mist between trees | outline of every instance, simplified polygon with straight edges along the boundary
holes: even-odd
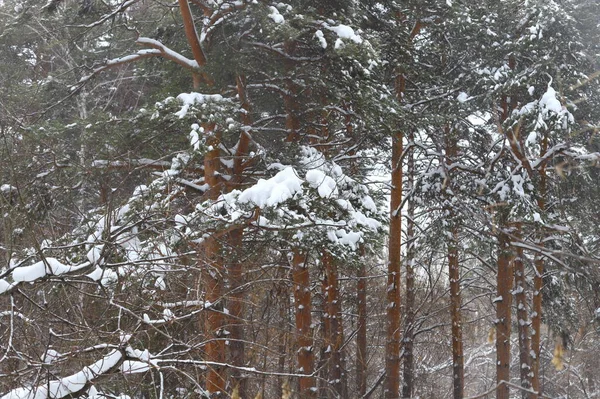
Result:
[[[599,64],[600,2],[588,0],[263,1],[179,0],[175,2],[71,0],[0,1],[0,256],[0,399],[91,398],[283,398],[525,398],[595,398],[600,396],[600,207]]]

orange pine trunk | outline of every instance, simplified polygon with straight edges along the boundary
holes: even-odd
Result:
[[[202,281],[205,291],[205,300],[213,304],[220,302],[220,306],[215,306],[209,309],[205,321],[205,330],[207,337],[207,342],[205,348],[206,360],[219,363],[225,363],[225,338],[222,337],[224,324],[222,305],[223,286],[222,285],[224,268],[220,241],[213,235],[205,239],[203,244],[206,264],[201,265],[202,275]],[[209,187],[206,194],[208,198],[214,200],[218,198],[221,186],[218,172],[220,164],[219,136],[214,124],[204,124],[204,128],[207,135],[207,142],[213,149],[206,154],[204,160],[205,180]],[[212,395],[218,396],[225,393],[226,378],[224,369],[214,365],[208,371],[206,379],[206,389]]]
[[[221,305],[215,305],[209,308],[205,321],[205,328],[207,339],[205,347],[206,360],[213,362],[221,363],[225,363],[225,337],[222,336],[223,332],[224,320],[222,311],[222,285],[223,261],[220,255],[220,245],[216,238],[211,236],[207,238],[203,244],[207,261],[203,268],[202,276],[205,290],[205,300],[213,304],[220,303]],[[211,366],[207,373],[206,382],[206,390],[213,396],[218,396],[224,394],[226,382],[225,371],[221,366]]]
[[[392,167],[390,205],[391,214],[389,227],[387,295],[387,326],[386,349],[386,374],[384,391],[386,399],[396,399],[400,397],[400,359],[401,337],[401,231],[401,211],[400,207],[402,198],[402,166],[401,159],[403,148],[401,133],[397,133],[393,138],[392,159]]]
[[[510,353],[511,345],[510,341],[511,331],[511,312],[513,276],[511,264],[510,241],[509,237],[504,232],[500,232],[498,237],[499,241],[497,265],[497,298],[495,299],[496,305],[496,351],[497,361],[496,365],[497,377],[497,382],[496,399],[509,399],[509,387],[505,382],[510,382]]]
[[[462,399],[464,394],[464,360],[462,330],[461,299],[460,274],[460,269],[458,247],[458,230],[455,226],[452,231],[452,238],[449,244],[448,249],[449,279],[450,283],[450,305],[452,328],[452,346],[453,368],[453,399]]]

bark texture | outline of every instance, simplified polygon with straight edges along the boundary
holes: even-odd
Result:
[[[540,341],[541,335],[542,301],[543,277],[545,267],[545,263],[542,255],[536,254],[534,262],[535,273],[534,274],[534,289],[532,303],[531,343],[531,351],[532,355],[531,364],[531,380],[532,388],[537,394],[532,395],[532,399],[537,399],[542,392],[540,382],[540,361],[541,350]],[[546,177],[546,165],[544,162],[539,169],[539,182],[538,186],[539,196],[537,202],[539,210],[543,213],[546,207],[547,175]],[[548,141],[547,136],[544,136],[541,144],[541,154],[546,154],[548,147]],[[543,233],[539,233],[538,242],[538,247],[543,247],[543,241],[544,237]]]
[[[516,254],[513,263],[515,283],[515,299],[517,311],[517,322],[519,349],[519,360],[520,378],[521,386],[526,389],[531,389],[531,353],[529,329],[529,317],[527,303],[527,286],[526,282],[523,252],[523,248],[517,247],[515,249]],[[521,226],[516,226],[515,236],[520,239],[521,233]],[[529,392],[522,391],[522,399],[528,399],[531,397]]]
[[[400,397],[400,364],[401,332],[401,242],[401,211],[400,207],[402,199],[402,168],[401,159],[403,148],[401,133],[397,133],[393,139],[392,158],[392,183],[390,199],[390,206],[391,212],[389,230],[389,239],[387,291],[387,327],[385,395],[385,399],[396,399]]]
[[[447,203],[446,207],[448,222],[450,226],[449,236],[450,236],[447,246],[448,265],[450,294],[450,303],[452,342],[453,376],[453,399],[462,399],[464,394],[464,364],[462,319],[461,308],[462,304],[461,299],[460,265],[459,258],[459,228],[455,210],[453,208],[452,195],[450,192],[447,196]],[[455,132],[448,126],[446,129],[446,160],[447,168],[446,185],[451,185],[452,171],[450,167],[456,160],[458,153]]]
[[[205,260],[205,264],[200,265],[205,293],[205,300],[213,304],[205,319],[205,330],[207,338],[205,350],[207,360],[219,363],[225,363],[225,339],[222,335],[224,330],[223,303],[223,293],[224,269],[221,244],[214,233],[203,242]],[[204,127],[208,137],[207,142],[213,146],[213,150],[207,153],[204,160],[205,180],[209,187],[206,193],[207,197],[214,200],[219,197],[220,189],[219,168],[220,164],[219,137],[214,124],[206,124]],[[213,366],[208,371],[206,378],[206,389],[211,395],[216,397],[225,393],[226,378],[224,368],[217,366]]]
[[[333,391],[336,398],[343,398],[347,396],[347,385],[343,348],[344,339],[343,326],[341,315],[342,314],[338,280],[338,273],[336,261],[329,252],[325,251],[322,256],[322,260],[327,276],[327,316],[329,320],[330,334],[329,340],[331,357],[330,362],[329,383]]]
[[[412,398],[414,390],[414,351],[415,295],[415,282],[414,267],[416,259],[415,242],[415,225],[414,221],[415,213],[415,204],[412,199],[408,201],[407,216],[407,232],[406,236],[407,244],[406,257],[405,261],[406,269],[405,283],[406,295],[404,310],[406,316],[405,321],[403,344],[403,369],[402,398]],[[412,148],[407,160],[407,189],[409,193],[413,190],[414,183],[415,163]],[[410,133],[408,139],[410,147],[413,143],[414,139],[414,134]]]
[[[357,347],[356,361],[357,391],[360,396],[365,396],[367,389],[367,294],[366,267],[364,262],[359,265],[357,273],[357,307],[358,319],[356,343]],[[360,249],[363,251],[363,259],[364,257],[364,249]]]
[[[510,241],[509,236],[504,232],[499,232],[499,241],[497,265],[497,298],[495,299],[496,305],[496,349],[497,363],[496,367],[497,375],[497,382],[496,399],[509,399],[509,387],[505,382],[510,382],[510,354],[511,344],[510,340],[511,330],[511,311],[512,297],[513,275],[511,264]]]
[[[299,378],[299,392],[301,398],[311,398],[316,397],[316,392],[315,379],[313,375],[314,365],[311,304],[311,293],[309,271],[306,262],[306,258],[297,250],[293,252],[292,265],[292,272],[294,287],[294,297],[297,347],[298,372],[305,375]]]
[[[453,373],[453,399],[462,399],[464,394],[464,359],[462,329],[461,298],[460,275],[460,268],[458,246],[458,229],[453,227],[452,233],[452,238],[448,246],[448,259],[450,287],[450,305],[452,328],[452,343]]]

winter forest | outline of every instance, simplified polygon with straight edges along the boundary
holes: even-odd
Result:
[[[484,399],[600,398],[600,2],[594,0],[113,0],[0,0],[0,399],[92,398],[137,399],[204,398],[261,399],[373,398]]]

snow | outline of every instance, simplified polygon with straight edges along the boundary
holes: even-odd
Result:
[[[34,399],[61,398],[75,394],[85,388],[87,384],[117,365],[122,360],[122,355],[120,351],[114,350],[101,359],[89,366],[84,367],[81,371],[66,377],[60,379],[47,382],[37,387],[19,388],[13,390],[4,395],[1,399]]]
[[[2,294],[8,291],[13,288],[16,284],[17,283],[9,283],[4,279],[0,279],[0,294]]]
[[[540,101],[542,108],[559,114],[562,112],[563,108],[560,102],[556,97],[556,92],[549,84],[546,92],[545,92]]]
[[[171,310],[167,308],[166,307],[163,311],[163,318],[167,321],[175,319],[175,316]]]
[[[283,202],[291,198],[297,193],[302,193],[302,181],[297,175],[295,171],[292,167],[287,167],[279,172],[273,177],[267,180],[261,179],[253,186],[243,191],[239,196],[238,200],[242,203],[252,203],[261,208],[268,206],[274,206]]]
[[[88,260],[91,264],[95,264],[100,262],[101,260],[101,255],[104,247],[103,243],[102,245],[96,245],[91,248],[88,252],[86,256]]]
[[[347,245],[353,249],[357,249],[358,245],[362,240],[363,232],[356,232],[352,231],[348,232],[344,229],[336,230],[336,235],[340,244]]]
[[[337,186],[336,182],[331,177],[326,175],[323,171],[315,169],[311,169],[306,174],[306,180],[312,188],[317,188],[319,194],[321,198],[327,198],[333,196],[337,197],[338,193]]]
[[[127,360],[122,363],[121,367],[121,371],[123,374],[127,374],[142,373],[147,371],[151,369],[148,363],[137,361],[131,360]]]
[[[61,354],[56,351],[52,349],[48,349],[42,357],[42,362],[46,364],[50,364],[54,362],[56,359],[60,358]]]
[[[188,93],[182,93],[177,96],[177,99],[183,103],[182,109],[174,114],[180,118],[184,118],[189,110],[190,106],[198,104],[202,104],[210,102],[218,102],[223,101],[223,97],[218,94],[208,95],[195,92]]]
[[[29,266],[23,266],[15,268],[12,273],[13,280],[16,282],[32,282],[47,275],[53,275],[58,276],[81,269],[90,265],[86,263],[76,266],[67,266],[58,261],[57,259],[50,257]]]
[[[277,8],[273,6],[269,6],[269,8],[271,12],[268,16],[270,18],[276,23],[279,24],[283,24],[285,21],[284,17],[280,14]]]
[[[332,31],[337,34],[340,39],[347,39],[352,41],[358,44],[362,43],[362,38],[358,35],[356,35],[354,31],[351,27],[346,25],[341,24],[337,26],[325,26],[328,30]]]
[[[189,134],[190,144],[195,151],[199,150],[201,142],[200,135],[200,134],[204,132],[204,128],[201,127],[197,124],[193,124],[191,127],[192,129]]]
[[[327,47],[327,42],[322,31],[321,30],[317,30],[315,33],[315,37],[318,39],[320,44],[322,48],[326,49]]]
[[[199,68],[197,61],[189,59],[174,51],[166,46],[162,43],[154,39],[149,38],[145,37],[141,37],[136,40],[136,43],[149,46],[159,50],[163,54],[168,58],[175,60],[179,63],[185,65],[191,69],[195,69]]]
[[[111,269],[104,269],[97,266],[91,273],[85,275],[94,281],[100,281],[101,285],[106,287],[111,285],[118,280],[118,274]]]
[[[0,191],[5,194],[10,192],[13,191],[17,191],[16,187],[6,184],[2,184],[0,187]]]
[[[464,92],[460,92],[458,96],[457,97],[457,101],[461,103],[467,102],[467,101],[471,99],[471,98],[468,94]]]

